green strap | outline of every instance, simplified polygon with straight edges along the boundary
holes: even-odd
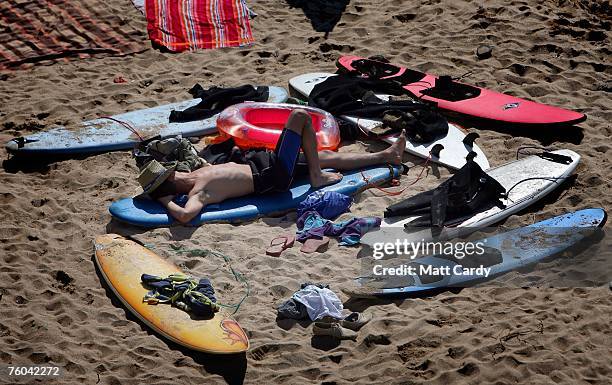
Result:
[[[217,305],[227,308],[234,308],[233,314],[237,313],[240,307],[250,294],[250,286],[246,278],[239,272],[234,269],[231,263],[231,258],[223,253],[208,249],[184,249],[183,246],[171,245],[171,248],[178,253],[185,253],[191,257],[207,257],[210,255],[222,258],[227,263],[232,274],[237,282],[241,282],[245,287],[246,291],[241,300],[235,304],[223,304],[218,302]]]
[[[212,307],[213,311],[218,311],[220,305],[213,302],[206,295],[194,290],[198,285],[197,279],[182,273],[175,273],[166,277],[152,276],[157,281],[170,281],[173,289],[174,293],[171,297],[164,296],[164,298],[160,298],[161,294],[156,290],[152,290],[145,294],[143,300],[149,304],[169,303],[173,306],[180,308],[188,312],[192,311],[186,304],[185,298],[191,298],[205,305]],[[188,286],[184,291],[176,289],[175,285],[179,285],[187,282]]]

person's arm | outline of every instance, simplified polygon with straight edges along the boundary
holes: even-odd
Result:
[[[182,207],[173,202],[172,200],[175,196],[168,196],[159,198],[159,201],[167,208],[170,215],[181,223],[183,224],[187,223],[197,215],[198,215],[205,205],[205,201],[201,192],[190,197],[184,207]]]

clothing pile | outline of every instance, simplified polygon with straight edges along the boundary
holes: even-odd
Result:
[[[154,288],[144,296],[143,301],[152,305],[156,305],[162,303],[166,303],[190,313],[195,316],[209,319],[213,317],[215,312],[219,311],[219,306],[215,297],[215,292],[210,280],[206,278],[198,279],[179,273],[176,273],[164,278],[155,275],[143,274],[141,277],[142,284]]]
[[[332,191],[323,191],[319,190],[311,193],[298,205],[297,212],[297,216],[300,217],[308,211],[315,211],[321,215],[324,219],[334,219],[343,213],[348,211],[353,202],[353,199],[347,195]]]
[[[299,291],[293,294],[291,298],[279,305],[277,309],[279,318],[284,319],[306,320],[317,321],[313,326],[313,331],[314,335],[323,336],[328,336],[339,339],[349,339],[356,340],[358,330],[371,320],[371,316],[367,314],[361,314],[354,312],[346,316],[342,315],[343,309],[342,303],[335,293],[329,289],[328,285],[309,283],[303,283]]]
[[[354,218],[336,223],[330,221],[349,209],[352,202],[352,198],[336,192],[322,192],[318,191],[312,193],[298,206],[297,235],[296,239],[300,242],[305,243],[312,239],[315,240],[324,240],[329,236],[340,237],[340,245],[351,246],[358,244],[362,236],[372,229],[380,225],[382,219],[373,217]]]
[[[384,136],[398,134],[403,130],[411,141],[421,143],[431,142],[448,134],[448,122],[437,110],[433,105],[404,98],[406,92],[400,83],[395,80],[357,77],[346,74],[339,74],[328,78],[315,86],[309,96],[308,105],[328,111],[336,116],[347,116],[371,119],[378,119],[382,121],[381,127],[372,131],[375,136]],[[342,139],[349,140],[357,138],[358,129],[345,124],[341,128]],[[375,94],[382,94],[395,95],[386,100],[380,98]]]
[[[303,320],[308,319],[312,321],[328,316],[341,320],[343,307],[342,303],[335,293],[329,289],[328,285],[309,283],[305,283],[301,285],[300,290],[294,293],[290,299],[283,303],[277,308],[279,318],[286,318],[298,320]]]
[[[306,212],[298,218],[297,223],[298,230],[296,239],[300,242],[304,243],[310,239],[324,239],[325,236],[332,236],[340,238],[339,246],[353,246],[359,244],[362,236],[369,231],[381,225],[381,219],[376,217],[359,217],[335,223],[322,217],[317,211],[312,210]]]

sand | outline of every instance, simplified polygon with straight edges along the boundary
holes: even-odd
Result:
[[[258,220],[244,225],[214,224],[193,228],[177,227],[147,231],[111,221],[107,208],[111,201],[134,192],[136,168],[127,151],[41,164],[5,162],[0,174],[0,364],[48,364],[63,367],[62,384],[272,383],[499,384],[608,384],[612,376],[610,316],[612,297],[608,284],[592,283],[597,287],[559,289],[503,287],[472,288],[427,298],[390,302],[352,301],[345,305],[374,313],[375,320],[361,329],[358,340],[326,345],[312,339],[312,326],[275,322],[275,307],[306,281],[326,282],[346,301],[339,289],[358,273],[357,250],[339,247],[334,240],[324,254],[306,255],[293,248],[276,259],[263,253],[271,238],[285,229],[295,231],[295,214]],[[589,119],[580,125],[583,135],[542,136],[532,131],[518,137],[481,127],[479,143],[493,166],[512,160],[518,146],[543,144],[572,149],[583,156],[575,181],[535,206],[505,221],[509,228],[585,207],[612,208],[610,152],[610,25],[608,1],[490,1],[483,7],[467,1],[352,1],[328,39],[314,30],[300,9],[291,9],[282,1],[259,0],[250,4],[259,15],[252,23],[257,43],[250,49],[227,49],[170,55],[153,50],[127,57],[102,57],[37,66],[31,69],[2,74],[0,81],[0,141],[51,127],[186,99],[188,89],[199,81],[203,86],[251,83],[285,86],[292,76],[312,71],[334,71],[334,61],[342,54],[370,55],[383,54],[396,63],[439,74],[461,75],[472,70],[465,82],[585,112]],[[199,355],[162,340],[134,318],[104,288],[94,270],[92,240],[106,231],[135,236],[193,275],[210,277],[226,303],[239,299],[243,292],[217,260],[190,257],[174,252],[170,246],[178,243],[186,248],[212,248],[232,256],[234,267],[245,274],[253,291],[235,317],[249,334],[252,348],[246,355],[234,358]],[[350,215],[380,215],[387,205],[398,200],[370,190],[358,196]],[[402,194],[402,198],[434,187],[451,174],[441,167]],[[109,0],[130,24],[145,29],[145,21],[127,0]],[[385,148],[382,144],[359,141],[345,145],[340,151],[361,151]],[[481,43],[494,46],[492,58],[478,61],[474,52]],[[415,167],[401,184],[412,182],[419,171]],[[122,76],[129,82],[116,85],[114,77]],[[570,268],[588,276],[579,264]],[[541,275],[544,265],[529,274]],[[420,162],[406,155],[406,162]]]

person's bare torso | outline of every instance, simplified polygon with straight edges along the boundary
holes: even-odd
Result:
[[[241,164],[231,162],[223,164],[204,167],[190,173],[190,178],[193,178],[194,187],[188,192],[190,197],[196,194],[202,194],[205,198],[207,204],[216,203],[232,197],[238,197],[250,194],[254,192],[254,187],[251,169],[249,165]]]

